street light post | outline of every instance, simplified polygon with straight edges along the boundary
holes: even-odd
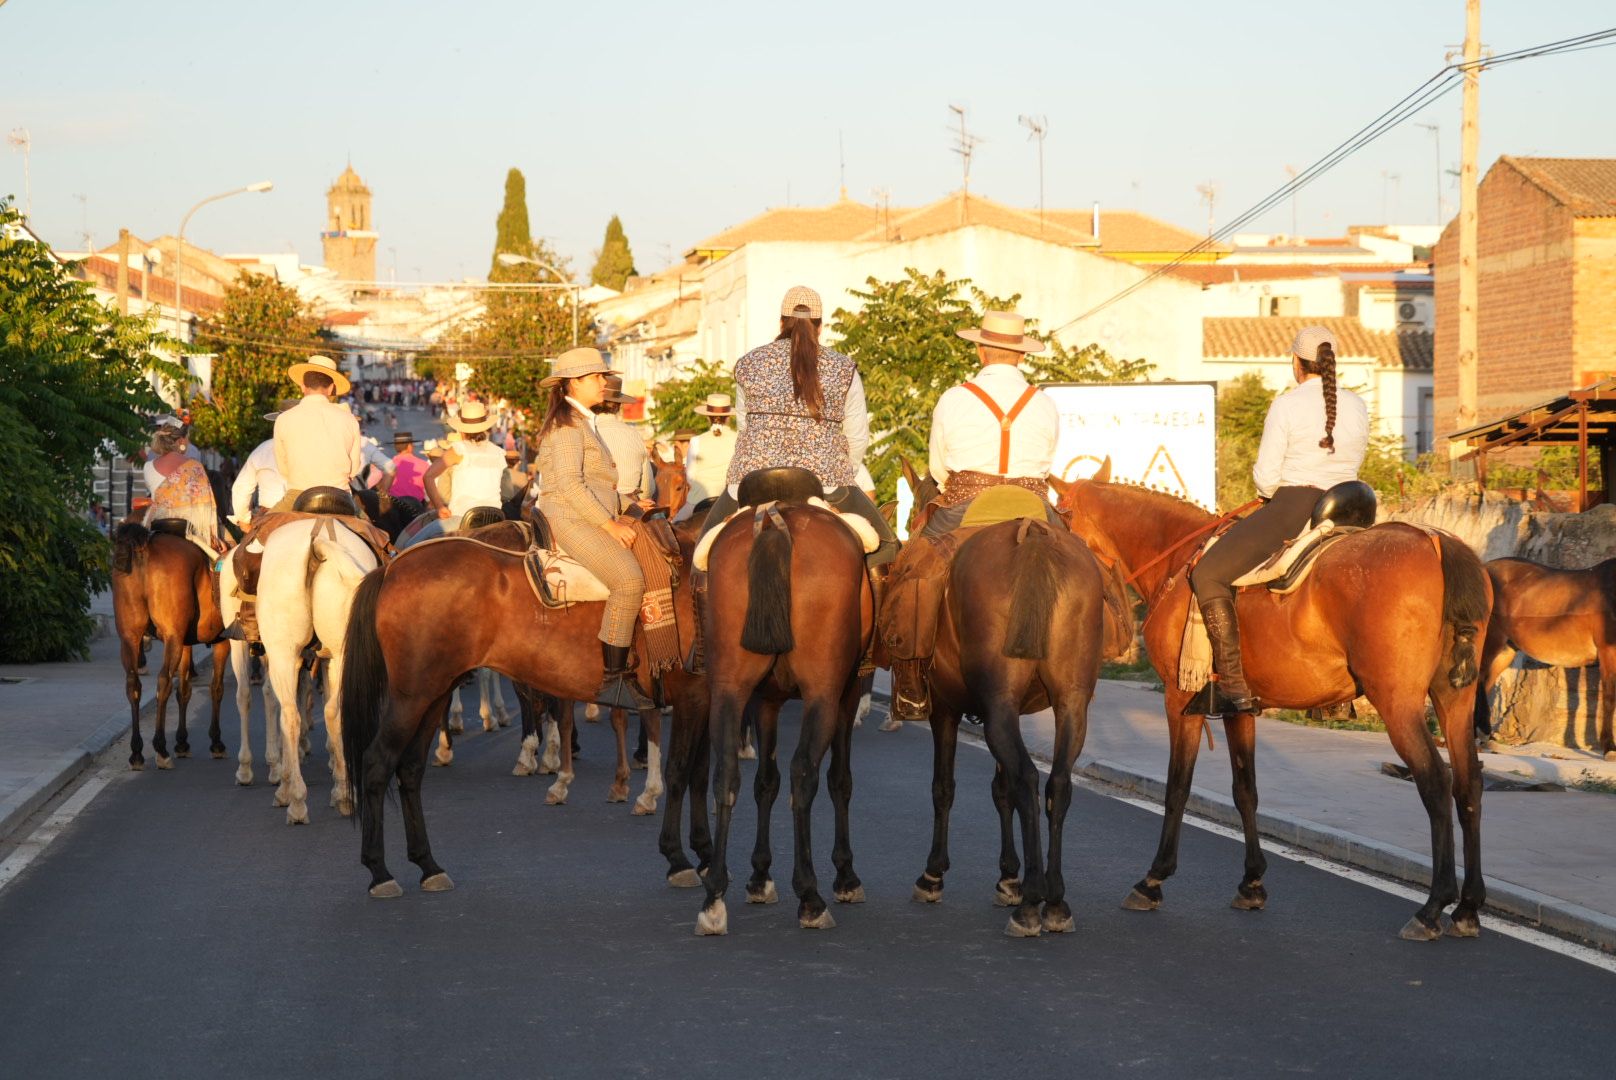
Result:
[[[196,211],[207,204],[240,194],[254,192],[270,192],[273,188],[273,181],[261,181],[204,198],[191,207],[183,217],[178,231],[175,255],[174,278],[176,291],[175,306],[176,329],[183,320],[182,286],[184,234],[190,220]]]
[[[496,257],[500,263],[510,266],[526,264],[536,266],[554,275],[559,282],[568,285],[572,291],[572,343],[575,347],[579,342],[579,330],[580,284],[569,281],[561,272],[549,264],[538,259],[513,253],[501,252]]]

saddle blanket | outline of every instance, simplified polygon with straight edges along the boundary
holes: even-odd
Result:
[[[871,525],[858,515],[839,512],[822,499],[818,497],[807,499],[807,505],[815,506],[836,516],[859,540],[865,554],[873,553],[880,545],[880,538]],[[693,567],[699,571],[706,572],[711,547],[724,526],[730,521],[743,514],[755,513],[758,508],[749,506],[739,508],[719,526],[708,529],[697,545],[693,555]]]

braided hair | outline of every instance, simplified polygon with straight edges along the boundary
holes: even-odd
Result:
[[[1337,375],[1333,347],[1328,341],[1317,344],[1315,359],[1311,361],[1298,359],[1304,373],[1320,376],[1321,381],[1325,412],[1325,435],[1317,444],[1333,454],[1335,450],[1334,429],[1337,416]]]

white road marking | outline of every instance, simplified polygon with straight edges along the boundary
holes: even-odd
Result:
[[[52,841],[68,826],[113,779],[115,772],[109,769],[94,774],[55,811],[0,864],[0,892],[4,889],[49,846]]]
[[[1498,912],[1487,910],[1484,932],[1494,932],[1616,974],[1616,955],[1521,924]],[[1404,884],[1303,851],[1264,836],[1262,842],[1264,853],[1278,856],[1403,899],[1423,903],[1427,894]],[[1108,785],[1074,771],[1073,784],[1089,791],[1161,816],[1165,813],[1164,807],[1152,801],[1121,793]],[[1183,819],[1186,825],[1244,843],[1244,834],[1240,831],[1186,812]],[[961,740],[987,752],[987,745],[975,733],[961,732]],[[1048,775],[1051,766],[1035,757],[1040,774]]]

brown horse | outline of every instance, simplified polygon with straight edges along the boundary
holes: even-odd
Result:
[[[718,816],[713,854],[705,879],[706,898],[697,922],[697,934],[727,934],[727,840],[739,783],[738,755],[743,712],[754,693],[761,699],[756,794],[759,817],[747,902],[770,903],[777,895],[770,875],[769,816],[781,780],[773,748],[779,705],[793,696],[805,703],[799,743],[791,765],[791,801],[795,840],[794,890],[799,899],[799,926],[814,929],[835,925],[818,888],[812,861],[810,816],[825,752],[833,752],[827,783],[835,809],[834,897],[845,904],[864,901],[864,889],[853,869],[847,817],[851,795],[850,739],[858,698],[857,666],[873,631],[873,597],[859,540],[833,513],[812,506],[781,504],[756,519],[746,513],[727,523],[712,544],[708,566],[711,583],[704,632],[711,709],[710,734],[717,757],[713,776]],[[670,815],[674,808],[670,776]]]
[[[664,458],[659,447],[653,447],[651,451],[651,462],[653,470],[653,480],[658,505],[667,508],[669,518],[675,517],[687,502],[690,490],[684,454],[676,445],[671,451],[669,458]]]
[[[134,519],[119,524],[113,532],[112,588],[115,620],[131,713],[130,768],[140,770],[145,764],[140,726],[141,681],[140,676],[142,638],[149,632],[164,644],[163,659],[158,675],[157,709],[152,744],[159,769],[172,769],[165,728],[168,700],[175,678],[179,683],[175,756],[190,757],[187,717],[194,671],[190,645],[212,645],[210,752],[215,760],[226,755],[220,732],[220,708],[229,653],[229,640],[219,640],[223,629],[216,576],[206,554],[194,543],[180,536],[151,531]]]
[[[581,602],[562,609],[547,609],[531,594],[520,555],[473,543],[447,541],[414,547],[384,569],[372,572],[358,588],[348,625],[342,691],[344,748],[362,824],[361,862],[372,872],[370,895],[380,898],[402,895],[384,861],[382,800],[394,775],[398,781],[410,860],[419,867],[424,891],[452,889],[452,882],[431,854],[419,792],[429,750],[456,682],[475,668],[489,667],[538,692],[565,700],[588,699],[601,683],[602,665],[598,636],[602,603]],[[698,706],[690,688],[699,681],[676,669],[664,676],[664,688],[677,716]],[[673,595],[683,650],[693,640],[693,616],[686,574]],[[651,690],[642,672],[642,689]]]
[[[1478,727],[1489,727],[1489,694],[1517,652],[1554,667],[1581,668],[1598,662],[1600,673],[1598,716],[1599,748],[1608,760],[1616,760],[1616,734],[1613,730],[1613,716],[1616,712],[1616,559],[1609,559],[1588,568],[1576,570],[1556,569],[1519,558],[1500,558],[1486,564],[1495,599],[1481,660],[1481,686],[1476,705]]]
[[[982,717],[985,738],[996,762],[992,794],[1001,819],[1001,858],[995,903],[1016,908],[1005,929],[1010,936],[1025,937],[1074,929],[1061,868],[1063,828],[1072,793],[1072,769],[1086,738],[1088,709],[1098,677],[1104,634],[1104,582],[1101,568],[1081,539],[1044,521],[1020,519],[982,527],[962,542],[951,561],[932,661],[928,670],[934,762],[932,789],[934,828],[930,854],[912,895],[917,902],[940,902],[944,875],[949,868],[948,825],[955,792],[954,768],[959,720],[966,714]],[[1039,850],[1038,773],[1021,735],[1020,716],[1054,707],[1054,753],[1043,797],[1049,832],[1047,862]],[[1020,815],[1025,874],[1016,853],[1013,816]],[[929,501],[910,473],[918,518]],[[902,629],[883,626],[882,633],[902,635]]]
[[[1472,734],[1476,682],[1475,641],[1486,629],[1492,592],[1480,560],[1457,538],[1393,522],[1348,535],[1320,554],[1312,574],[1292,594],[1277,595],[1261,587],[1242,590],[1237,599],[1245,666],[1253,692],[1272,706],[1302,709],[1330,706],[1364,694],[1381,714],[1394,749],[1411,770],[1430,823],[1434,867],[1428,899],[1401,931],[1408,940],[1477,935],[1485,892],[1480,863],[1481,773]],[[1162,902],[1162,884],[1176,869],[1179,833],[1192,779],[1202,720],[1183,713],[1192,695],[1178,686],[1177,666],[1188,609],[1187,568],[1196,547],[1191,538],[1209,531],[1216,519],[1205,511],[1167,494],[1109,482],[1108,461],[1095,479],[1056,485],[1077,531],[1101,559],[1115,564],[1146,599],[1145,646],[1166,688],[1166,711],[1170,728],[1170,760],[1161,839],[1152,867],[1123,904],[1133,910],[1151,910]],[[1245,873],[1233,903],[1238,909],[1259,910],[1266,903],[1265,868],[1256,822],[1255,716],[1240,714],[1224,717],[1234,782],[1234,798],[1245,832]],[[1452,779],[1424,722],[1428,695],[1451,749]],[[1462,893],[1457,887],[1450,793],[1463,828],[1465,875]],[[1451,922],[1442,912],[1458,899]]]

